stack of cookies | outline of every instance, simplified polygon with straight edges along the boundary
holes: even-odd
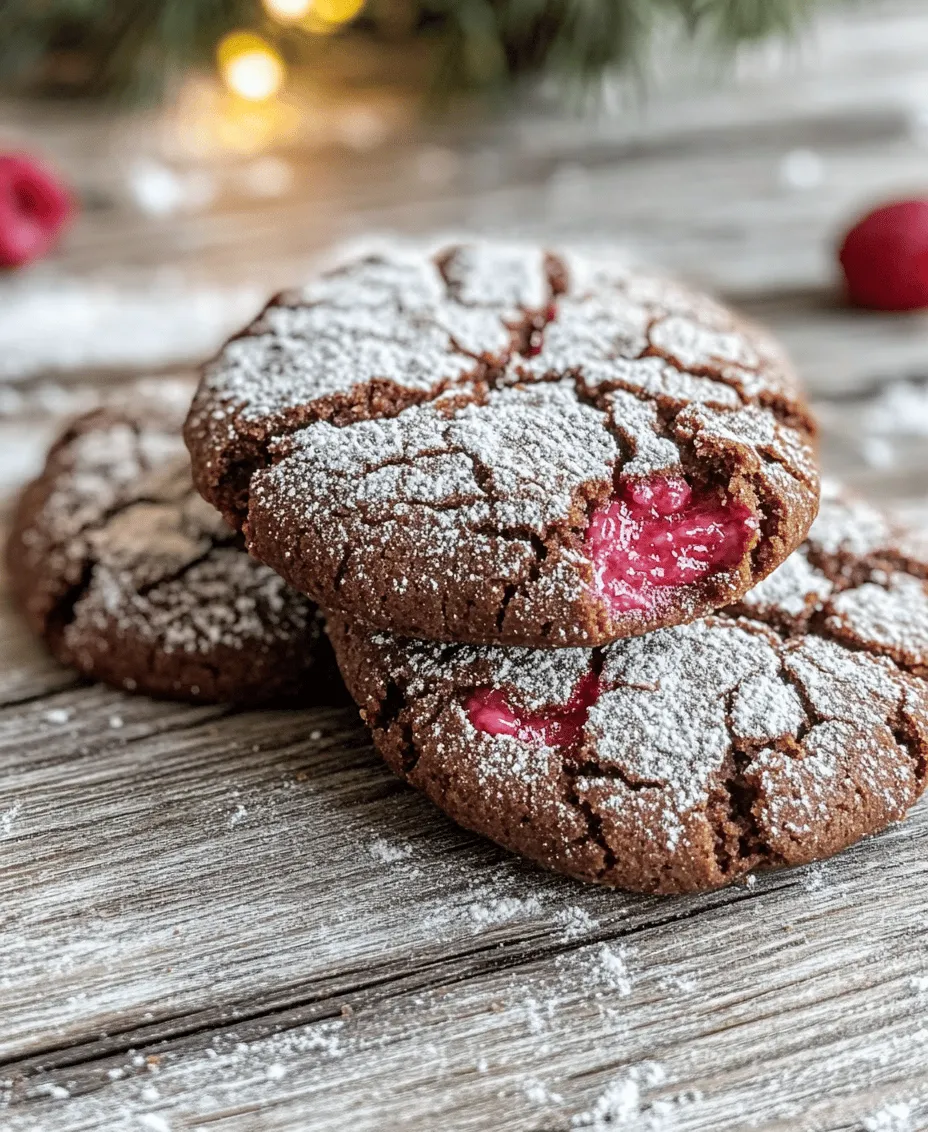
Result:
[[[723,885],[754,869],[813,861],[901,818],[925,787],[928,752],[928,540],[830,487],[821,499],[812,423],[789,365],[771,339],[710,299],[662,278],[610,262],[506,245],[485,244],[363,257],[277,299],[205,369],[184,428],[189,465],[167,411],[103,412],[77,422],[53,449],[44,475],[25,492],[10,547],[11,570],[22,606],[57,655],[91,675],[153,693],[252,702],[317,697],[331,667],[321,616],[342,675],[388,765],[459,822],[543,864],[582,879],[641,891],[680,892]]]

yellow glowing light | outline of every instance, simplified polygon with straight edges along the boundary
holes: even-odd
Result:
[[[313,5],[313,0],[263,0],[265,9],[271,17],[283,23],[296,22],[305,17]]]
[[[365,0],[312,0],[307,13],[311,30],[331,30],[336,26],[347,22],[355,18],[365,6]]]
[[[250,101],[259,102],[269,99],[279,91],[285,78],[285,67],[282,59],[273,48],[257,35],[242,32],[228,34],[217,47],[217,58],[222,78],[229,89],[241,97]]]

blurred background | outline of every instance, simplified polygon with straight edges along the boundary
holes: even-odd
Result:
[[[660,264],[714,290],[781,334],[802,372],[822,421],[825,465],[870,495],[928,517],[928,318],[918,309],[928,302],[928,5],[918,0],[304,0],[0,0],[0,258],[7,266],[0,274],[0,499],[37,468],[62,417],[156,381],[167,395],[186,396],[196,365],[256,312],[270,292],[301,281],[332,248],[352,241],[469,232],[615,245],[628,255]],[[861,270],[877,283],[877,299],[864,306],[843,279],[837,251],[848,229],[874,206],[902,199],[913,204],[901,221],[867,230]],[[881,256],[906,259],[915,296],[879,298]]]

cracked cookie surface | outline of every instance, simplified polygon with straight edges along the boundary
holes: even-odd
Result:
[[[536,650],[427,643],[362,630],[335,616],[327,623],[343,674],[387,764],[460,823],[551,868],[585,880],[641,891],[682,893],[726,884],[754,869],[800,864],[825,857],[903,817],[925,787],[928,764],[928,621],[928,538],[895,525],[877,510],[829,490],[808,539],[793,556],[735,607],[702,619],[595,649]]]
[[[30,624],[58,659],[86,675],[128,690],[186,700],[258,703],[310,698],[335,668],[315,605],[290,589],[273,570],[249,558],[235,532],[194,490],[180,430],[184,413],[153,404],[124,410],[98,410],[75,421],[52,447],[43,473],[24,490],[6,551],[13,591]]]
[[[549,647],[591,646],[693,619],[739,598],[799,546],[816,512],[819,489],[809,420],[790,368],[768,337],[711,300],[670,281],[617,266],[528,248],[482,244],[452,247],[434,256],[401,251],[350,263],[275,301],[206,368],[185,427],[197,488],[244,533],[250,552],[324,607],[371,626],[426,639]]]

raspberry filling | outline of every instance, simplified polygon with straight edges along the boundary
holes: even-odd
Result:
[[[656,476],[647,480],[623,483],[609,504],[594,513],[586,535],[586,550],[594,565],[596,591],[608,604],[613,614],[654,611],[660,599],[659,590],[690,584],[709,575],[739,565],[758,526],[757,520],[745,505],[711,491],[696,491],[680,476]]]
[[[597,700],[600,692],[599,679],[592,671],[580,680],[567,703],[562,706],[555,706],[541,712],[516,711],[504,691],[488,687],[477,689],[466,702],[465,709],[473,726],[478,730],[491,735],[509,735],[532,745],[555,747],[571,747],[578,741],[587,718],[589,709]]]

